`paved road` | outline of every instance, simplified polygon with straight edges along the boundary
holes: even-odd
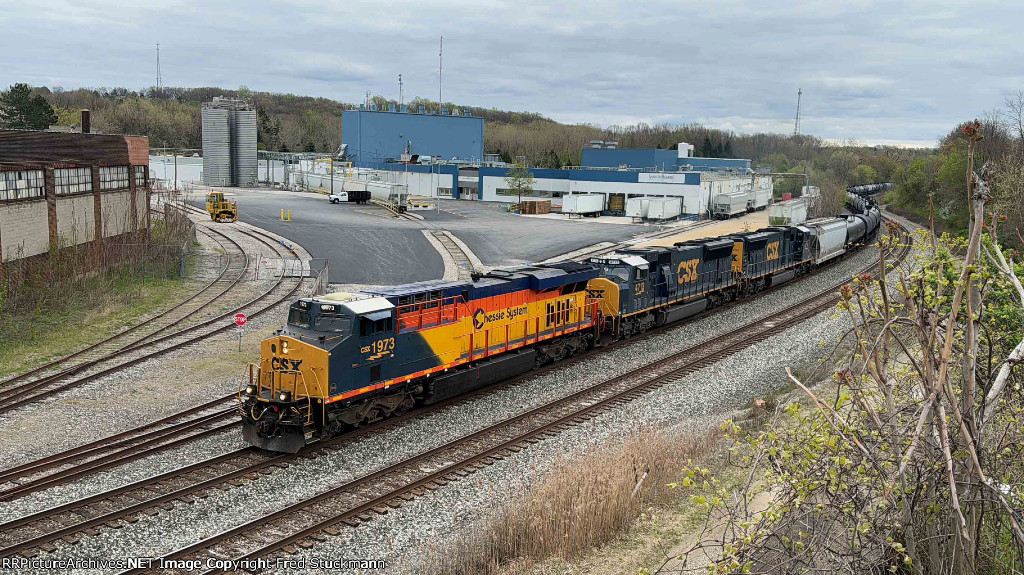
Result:
[[[267,190],[230,190],[239,203],[240,220],[292,239],[307,249],[312,256],[330,260],[330,283],[393,284],[440,278],[444,270],[441,258],[424,236],[421,230],[435,228],[446,229],[462,239],[484,264],[492,267],[536,262],[602,241],[620,241],[644,230],[639,226],[529,218],[507,213],[503,205],[482,202],[450,200],[441,202],[441,212],[415,212],[424,216],[423,222],[394,218],[384,209],[372,205],[330,204],[323,195]],[[291,210],[292,222],[282,222],[279,215],[282,208]],[[202,206],[202,200],[193,200],[194,205]]]

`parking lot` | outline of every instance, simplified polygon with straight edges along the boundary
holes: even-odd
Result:
[[[328,259],[330,263],[330,282],[348,284],[395,284],[440,278],[444,270],[442,259],[423,235],[423,229],[446,229],[462,239],[485,265],[493,267],[532,263],[602,241],[620,241],[648,229],[639,225],[608,225],[592,220],[563,221],[524,217],[508,213],[505,205],[472,201],[442,200],[439,211],[413,212],[425,218],[421,221],[393,217],[387,210],[373,205],[331,204],[324,195],[261,189],[228,189],[227,198],[237,200],[240,220],[274,232],[298,242],[314,257]],[[204,190],[197,190],[190,202],[202,207]],[[291,221],[281,221],[281,209],[291,211]]]

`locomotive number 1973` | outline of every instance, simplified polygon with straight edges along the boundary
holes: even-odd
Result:
[[[361,353],[369,353],[380,354],[393,351],[395,347],[395,338],[392,337],[372,342],[371,345],[361,347]]]

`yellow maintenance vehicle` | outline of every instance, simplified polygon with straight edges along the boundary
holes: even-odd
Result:
[[[232,222],[236,221],[238,216],[237,205],[236,201],[226,201],[223,192],[212,192],[208,194],[206,201],[206,208],[212,220],[217,222],[224,221]]]

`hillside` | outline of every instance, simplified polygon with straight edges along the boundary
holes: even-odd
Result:
[[[55,107],[61,125],[77,125],[79,109],[92,109],[94,129],[98,131],[148,135],[152,147],[201,148],[200,116],[201,104],[217,96],[243,98],[255,103],[259,111],[259,137],[261,148],[280,151],[299,151],[334,152],[340,143],[341,111],[356,108],[357,104],[291,94],[254,92],[243,86],[236,91],[213,87],[149,89],[138,93],[124,88],[107,88],[52,91],[45,87],[33,89]],[[506,160],[525,155],[530,164],[541,167],[579,165],[581,148],[592,139],[617,139],[622,147],[649,147],[674,148],[681,140],[697,144],[697,155],[717,157],[743,157],[761,160],[772,154],[784,154],[790,162],[810,160],[817,156],[822,143],[818,138],[805,136],[795,138],[777,134],[739,135],[695,124],[679,126],[616,126],[605,128],[587,124],[569,125],[558,123],[537,113],[500,110],[447,102],[444,107],[468,110],[486,120],[485,147],[487,152],[501,154]],[[415,97],[409,104],[413,108],[423,104],[428,110],[438,110],[437,102]],[[396,103],[376,95],[372,101],[379,106]]]
[[[673,148],[680,142],[694,143],[698,156],[752,158],[757,166],[769,166],[776,172],[789,172],[799,177],[777,179],[776,193],[798,193],[807,173],[811,183],[841,204],[842,190],[849,185],[879,181],[897,182],[891,201],[905,213],[927,216],[927,192],[935,192],[940,223],[952,230],[964,230],[966,207],[950,175],[962,173],[963,143],[948,135],[937,150],[909,150],[904,148],[830,145],[813,136],[780,134],[738,134],[695,124],[650,126],[645,124],[605,127],[583,124],[570,125],[557,122],[536,113],[508,111],[446,102],[445,107],[466,110],[485,119],[485,152],[499,154],[507,162],[523,155],[531,166],[549,168],[579,165],[581,149],[591,140],[617,140],[622,148]],[[79,122],[78,109],[92,109],[94,130],[103,132],[148,135],[153,148],[201,149],[201,104],[217,96],[244,98],[257,104],[260,148],[270,150],[333,153],[340,144],[343,110],[356,108],[358,104],[291,94],[254,92],[243,86],[236,90],[217,88],[168,88],[135,92],[123,88],[66,90],[33,89],[55,108],[60,125],[73,125]],[[1006,145],[1005,127],[985,126],[988,135],[979,151],[1001,156]],[[436,110],[437,103],[416,97],[408,105]],[[375,95],[372,100],[378,107],[396,102]]]

